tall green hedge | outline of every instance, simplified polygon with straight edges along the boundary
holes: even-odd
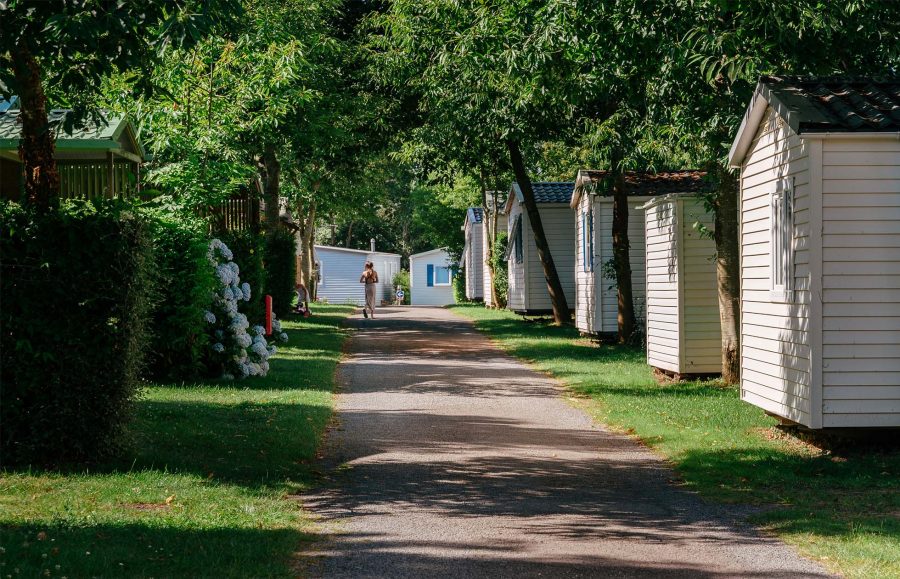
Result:
[[[496,241],[492,247],[492,255],[491,257],[494,275],[494,282],[497,294],[498,303],[494,306],[500,308],[505,308],[508,300],[508,264],[505,257],[508,244],[508,236],[506,232],[502,232],[497,235]],[[485,291],[489,292],[490,288],[486,286]]]
[[[291,307],[295,294],[296,272],[296,240],[293,234],[284,229],[279,229],[267,237],[265,244],[265,253],[263,258],[265,273],[265,293],[273,297],[273,309],[277,316],[283,317],[290,313]]]
[[[13,203],[0,204],[0,254],[3,258],[0,279],[0,381],[3,389],[0,407],[0,454],[4,465],[26,464],[43,465],[90,461],[116,451],[137,390],[147,347],[153,262],[151,242],[145,220],[130,207],[119,203],[81,202],[38,215]]]
[[[204,350],[208,343],[207,321],[204,316],[210,307],[212,293],[216,287],[214,274],[207,257],[208,241],[205,222],[200,219],[160,212],[151,212],[150,230],[153,240],[156,283],[151,328],[152,344],[148,362],[149,376],[155,379],[172,380],[187,380],[196,378],[204,373],[203,362]]]
[[[469,302],[469,301],[466,295],[466,271],[464,266],[461,266],[455,269],[453,281],[453,292],[455,303],[461,304]]]

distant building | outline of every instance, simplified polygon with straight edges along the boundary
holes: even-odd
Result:
[[[411,305],[433,305],[437,306],[448,305],[455,303],[453,291],[454,266],[449,254],[445,249],[435,249],[410,256],[410,277]]]
[[[486,291],[484,283],[484,258],[485,254],[484,243],[483,209],[478,206],[467,209],[465,221],[462,227],[465,240],[461,263],[465,277],[465,284],[466,298],[474,301],[483,300]]]
[[[552,307],[541,260],[538,254],[529,218],[525,210],[523,194],[517,183],[513,183],[505,208],[508,221],[508,261],[509,283],[507,308],[518,313],[529,314],[552,313]],[[575,231],[571,224],[572,212],[569,206],[575,184],[571,182],[534,182],[532,184],[545,235],[569,308],[573,308],[575,304]]]
[[[392,282],[394,275],[400,271],[400,255],[391,253],[377,252],[319,245],[314,245],[314,251],[318,282],[316,299],[336,304],[352,304],[360,306],[365,303],[364,285],[359,281],[366,262],[371,261],[379,277],[376,292],[376,300],[393,301],[393,289]]]

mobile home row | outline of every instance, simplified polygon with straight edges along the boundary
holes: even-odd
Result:
[[[763,77],[757,87],[729,153],[729,164],[739,172],[740,341],[741,399],[785,420],[812,428],[900,426],[900,86],[899,80],[817,79]],[[721,341],[713,219],[708,207],[711,183],[703,171],[626,172],[624,182],[629,200],[628,234],[635,312],[646,334],[648,364],[675,375],[720,373]],[[585,333],[603,335],[618,331],[617,282],[606,275],[612,254],[613,201],[607,172],[581,170],[575,182],[537,182],[532,184],[548,245],[577,327]],[[504,211],[508,235],[509,309],[525,315],[550,312],[549,293],[520,188],[513,183]],[[475,291],[490,295],[490,280],[483,275]]]

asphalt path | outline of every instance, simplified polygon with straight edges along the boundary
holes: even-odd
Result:
[[[629,437],[607,431],[565,400],[563,390],[553,381],[503,353],[466,321],[442,308],[383,307],[375,320],[350,319],[355,331],[338,371],[340,389],[337,419],[324,447],[323,468],[329,473],[325,486],[301,500],[320,520],[327,538],[315,543],[303,559],[312,561],[303,574],[327,578],[410,577],[687,577],[696,578],[747,577],[774,578],[829,577],[823,569],[745,523],[746,509],[710,504],[677,486],[669,466]]]

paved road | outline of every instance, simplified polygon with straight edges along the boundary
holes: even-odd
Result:
[[[348,359],[339,366],[338,427],[330,433],[325,452],[326,467],[333,472],[334,484],[302,499],[333,535],[315,546],[309,576],[343,578],[384,577],[827,577],[823,570],[780,543],[734,521],[724,507],[710,505],[671,484],[672,473],[660,460],[630,439],[593,425],[586,415],[565,402],[557,385],[496,349],[467,322],[440,308],[385,308],[375,320],[352,319],[357,331],[349,344]]]

